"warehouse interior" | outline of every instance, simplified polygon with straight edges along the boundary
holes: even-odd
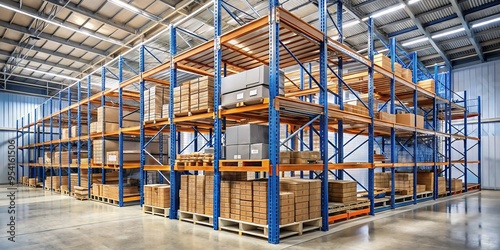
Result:
[[[5,118],[0,120],[0,165],[2,249],[62,248],[235,249],[306,249],[315,248],[344,249],[403,248],[418,241],[421,249],[499,249],[500,170],[496,170],[500,107],[494,99],[500,95],[500,79],[495,75],[500,69],[500,1],[490,0],[133,0],[0,0],[0,106]]]

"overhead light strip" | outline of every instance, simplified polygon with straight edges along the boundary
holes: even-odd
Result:
[[[424,37],[425,38],[422,38],[415,40],[403,43],[402,46],[407,46],[423,42],[428,41],[428,38]]]
[[[400,4],[393,7],[389,8],[388,8],[379,12],[375,13],[374,13],[368,17],[363,18],[362,21],[367,21],[370,17],[373,18],[379,17],[386,14],[391,13],[404,8],[405,6],[405,4]]]
[[[71,27],[55,21],[46,19],[36,15],[31,14],[26,12],[21,9],[11,7],[2,3],[0,3],[0,7],[2,7],[15,12],[43,21],[50,24],[58,26],[71,31],[85,35],[96,38],[100,40],[106,41],[117,45],[124,46],[124,43],[110,38],[99,36],[90,32]]]
[[[19,68],[22,70],[28,70],[33,72],[42,74],[49,75],[66,79],[77,81],[81,80],[80,79],[65,75],[56,74],[48,72],[46,72],[29,68],[27,67],[23,67],[25,68]],[[43,79],[40,80],[43,81]]]

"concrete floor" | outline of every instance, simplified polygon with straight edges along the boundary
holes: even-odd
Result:
[[[208,227],[163,218],[142,213],[139,206],[121,208],[89,201],[82,201],[37,189],[19,187],[16,199],[17,219],[15,243],[8,241],[6,232],[9,216],[7,212],[8,203],[6,186],[0,186],[0,224],[1,230],[0,249],[183,249],[351,249],[500,249],[500,191],[483,191],[395,210],[336,224],[331,227],[329,232],[315,232],[282,240],[280,245],[271,245],[262,239],[242,236],[224,231],[218,232]]]

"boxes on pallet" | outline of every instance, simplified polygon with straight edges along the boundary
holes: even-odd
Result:
[[[123,152],[123,163],[139,163],[140,161],[140,155],[141,157],[140,151],[132,150],[128,150]],[[154,155],[154,160],[151,156],[147,155],[146,156],[145,161],[145,165],[161,165],[157,162],[161,162],[165,166],[168,162],[168,157],[164,155],[163,158],[163,162],[160,161],[160,156],[156,154],[152,154],[153,157]],[[119,155],[119,151],[110,151],[106,153],[107,164],[110,165],[118,165],[120,164]]]
[[[261,85],[265,86],[269,86],[269,67],[264,65],[246,71],[235,74],[222,78],[221,89],[221,94],[223,95],[245,89]],[[279,83],[280,89],[284,89],[284,72],[280,70],[280,74]]]
[[[90,134],[98,133],[97,132],[97,124],[100,122],[93,122],[91,123],[90,124]]]
[[[447,193],[446,192],[447,188],[446,181],[445,177],[438,177],[438,193],[439,195]]]
[[[402,70],[402,78],[410,82],[413,82],[413,74],[412,70],[404,68]]]
[[[434,79],[430,79],[426,80],[423,80],[418,82],[417,85],[427,91],[432,92],[430,93],[435,93],[435,83]]]
[[[430,172],[418,172],[417,175],[417,184],[421,185],[425,185],[425,191],[433,191],[434,187],[434,173]]]
[[[174,115],[179,115],[177,114],[183,113],[187,114],[189,112],[190,106],[190,84],[189,82],[185,82],[180,86],[175,87],[174,90]]]
[[[413,185],[414,180],[413,175],[412,173],[396,173],[395,176],[395,181],[394,186],[396,191],[397,189],[402,195],[406,195],[411,194],[414,192]]]
[[[355,181],[339,180],[332,180],[328,182],[329,203],[330,202],[334,202],[343,203],[353,202],[357,201],[357,184]]]
[[[53,159],[55,163],[59,163],[60,162],[63,164],[69,164],[73,159],[77,159],[78,155],[78,153],[73,151],[73,152],[64,151],[62,152],[54,152],[53,155],[54,159]],[[87,158],[88,156],[87,152],[80,152],[80,158]]]
[[[295,222],[302,221],[309,219],[309,183],[292,178],[283,178],[280,184],[280,190],[286,192],[291,192],[294,194],[295,206]]]
[[[309,182],[309,219],[312,219],[321,217],[321,181],[316,179],[312,180],[302,179],[305,181]]]
[[[206,176],[205,177],[205,194],[204,199],[205,197],[204,206],[204,210],[206,215],[213,215],[213,211],[214,187],[214,177],[209,175],[208,175]]]
[[[252,191],[253,191],[252,207],[253,211],[252,213],[253,219],[253,223],[267,225],[267,220],[268,210],[267,203],[268,187],[268,183],[266,179],[260,179],[253,181]]]
[[[374,178],[374,187],[377,188],[389,188],[390,186],[391,177],[391,173],[389,172],[376,172]]]
[[[189,176],[187,175],[181,175],[181,179],[179,195],[179,209],[182,211],[188,211],[189,197],[188,187],[189,185]]]
[[[241,181],[243,182],[239,182],[240,188],[240,220],[247,222],[253,222],[253,185],[252,187],[253,182],[249,181]]]
[[[205,214],[205,176],[201,175],[197,175],[199,176],[196,176],[196,195],[195,208],[195,212],[201,214]]]
[[[61,139],[69,139],[69,134],[70,130],[67,128],[62,128],[61,133],[62,133],[61,135]]]
[[[377,117],[374,117],[383,121],[394,123],[396,122],[396,115],[387,113],[388,112],[376,112],[375,115]]]
[[[406,113],[402,114],[396,114],[396,123],[405,125],[413,127],[415,127],[415,115],[411,113]]]
[[[202,112],[206,112],[212,110],[214,104],[213,100],[214,90],[214,86],[213,77],[204,76],[206,77],[201,77],[190,81],[190,112],[195,113]]]
[[[93,158],[94,164],[107,164],[107,153],[113,151],[117,151],[119,146],[119,140],[93,140]],[[133,151],[140,152],[140,146],[139,141],[123,141],[123,151]],[[159,148],[159,142],[160,141],[156,140],[148,144],[146,148],[149,153],[154,155],[158,155],[160,153]],[[168,140],[163,140],[163,148],[168,148]],[[164,160],[168,158],[168,150],[164,150],[163,155],[164,153]],[[146,159],[151,158],[150,156]]]
[[[97,108],[97,121],[99,122],[114,123],[118,123],[120,119],[119,114],[120,109],[117,107],[102,106]],[[123,115],[122,120],[125,121],[133,122],[137,122],[136,126],[140,125],[138,123],[140,120],[140,116],[139,112],[135,112],[126,110],[123,110]]]
[[[321,160],[321,156],[319,151],[292,151],[291,154],[290,163],[293,164],[302,164],[313,163],[317,163]]]
[[[462,181],[461,179],[457,179],[453,178],[452,181],[452,186],[451,184],[452,190],[453,191],[463,191],[463,186]]]
[[[196,186],[197,188],[196,181],[197,176],[193,175],[189,175],[188,178],[188,188],[187,186],[188,191],[188,195],[189,199],[188,202],[188,207],[187,211],[190,212],[196,212],[196,199],[197,193]]]
[[[296,213],[295,206],[294,202],[295,200],[294,193],[292,192],[280,192],[280,225],[284,225],[289,224],[294,222],[296,218],[295,211]],[[301,212],[303,211],[298,211]]]
[[[72,126],[71,129],[71,136],[74,137],[78,137],[78,126]],[[87,135],[88,133],[88,126],[86,125],[81,125],[81,135]]]
[[[159,184],[151,187],[151,202],[152,206],[166,208],[170,207],[170,186],[165,184]]]
[[[291,162],[291,151],[281,151],[280,154],[280,164],[290,164]]]
[[[162,118],[169,118],[170,105],[168,104],[164,104],[162,107]]]
[[[230,184],[230,217],[231,219],[240,220],[241,218],[241,185],[241,181],[231,181]]]
[[[103,195],[101,196],[114,200],[118,200],[119,198],[119,186],[115,184],[106,184],[102,185],[103,191]],[[124,186],[123,189],[123,193],[124,197],[136,195],[139,195],[138,187],[136,186]]]
[[[36,184],[36,180],[38,179],[34,178],[29,178],[28,180],[28,184],[31,186],[35,186]]]
[[[374,64],[379,66],[390,72],[392,72],[391,58],[390,60],[390,58],[386,56],[381,53],[374,55]]]
[[[421,193],[426,192],[426,185],[423,185],[417,184],[417,193]]]
[[[223,218],[231,218],[231,181],[226,180],[222,180],[221,183],[221,191],[220,196],[221,194],[220,203],[220,216]]]
[[[155,120],[162,118],[162,113],[163,105],[169,102],[170,94],[169,87],[159,86],[153,86],[144,92],[144,101],[145,99],[144,108],[144,117],[145,121]]]

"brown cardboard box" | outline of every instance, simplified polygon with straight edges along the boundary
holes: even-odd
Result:
[[[463,187],[462,180],[460,179],[454,179],[456,178],[452,179],[452,191],[463,191]]]
[[[196,186],[197,188],[196,181],[197,176],[193,175],[189,175],[188,178],[188,198],[189,196],[188,205],[188,211],[193,213],[196,212],[196,207],[197,193]]]
[[[432,93],[435,93],[435,83],[434,79],[429,79],[427,80],[423,80],[418,82],[417,85],[425,90],[426,90]]]
[[[396,114],[396,123],[413,127],[415,126],[415,118],[414,114],[406,113],[408,114]]]
[[[199,176],[196,176],[196,199],[195,204],[196,202],[195,212],[201,214],[205,214],[205,176],[201,175],[197,175]]]
[[[417,128],[421,128],[424,129],[424,125],[425,125],[424,121],[424,117],[420,115],[417,115],[416,118],[416,122],[417,122],[416,126]]]
[[[446,193],[447,189],[447,185],[446,185],[447,183],[445,177],[438,177],[438,193],[439,195],[444,194]]]
[[[357,184],[355,181],[339,180],[332,180],[328,182],[329,196],[329,202],[336,202],[345,203],[357,201]]]
[[[386,122],[395,123],[396,121],[396,115],[387,113],[388,112],[377,112],[376,114],[376,118]]]
[[[402,77],[402,65],[396,62],[394,64],[394,74],[397,76]]]
[[[404,68],[402,70],[402,78],[410,82],[413,82],[413,74],[412,70]]]
[[[165,208],[169,208],[170,206],[170,185],[162,185],[158,187],[157,188],[157,206],[160,207]]]
[[[425,185],[425,191],[433,191],[434,187],[434,174],[431,172],[418,172],[417,175],[417,184],[421,185]]]

